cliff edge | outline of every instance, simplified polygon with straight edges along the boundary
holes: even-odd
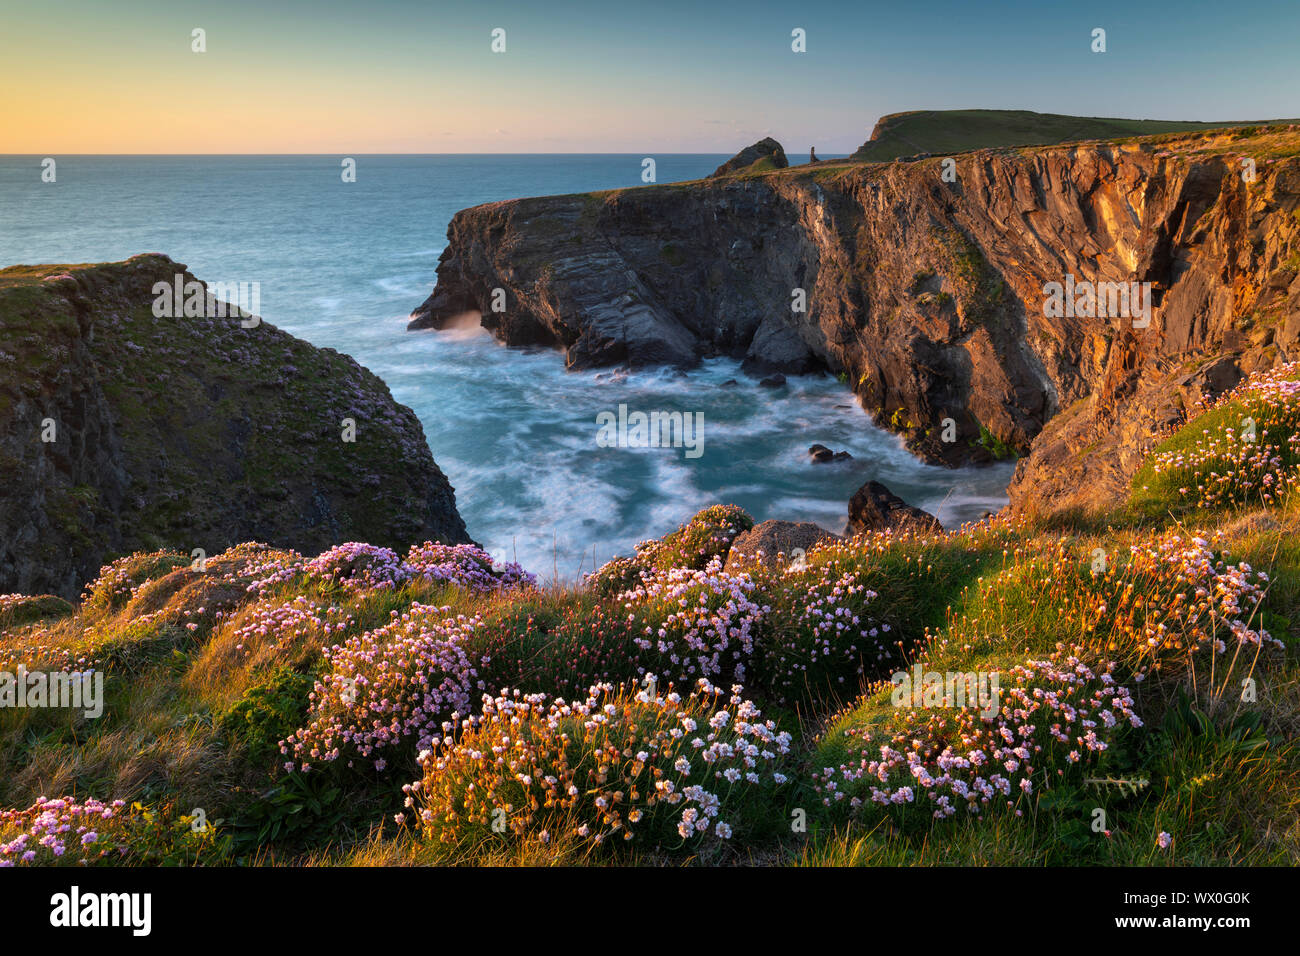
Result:
[[[748,176],[492,203],[460,211],[451,222],[433,293],[412,315],[411,328],[439,327],[453,317],[477,311],[485,328],[506,344],[548,344],[564,351],[569,366],[694,364],[707,355],[737,355],[753,371],[828,371],[844,379],[879,423],[904,434],[913,453],[949,464],[1030,451],[1010,489],[1014,505],[1028,511],[1103,501],[1134,467],[1142,441],[1185,417],[1189,404],[1235,376],[1291,357],[1300,334],[1300,132],[1286,125],[1140,138],[1081,146],[990,150],[892,164],[833,162]],[[1047,291],[1053,283],[1146,288],[1147,318],[1048,308]],[[1069,416],[1043,434],[1063,410]]]
[[[118,554],[166,547],[212,555],[249,538],[312,553],[353,537],[399,547],[430,538],[459,543],[469,540],[450,485],[433,460],[415,414],[395,401],[382,381],[345,355],[301,341],[262,321],[247,329],[240,317],[156,317],[154,284],[197,281],[184,267],[161,255],[141,255],[120,263],[73,266],[16,266],[0,271],[0,590],[75,596],[105,560]]]

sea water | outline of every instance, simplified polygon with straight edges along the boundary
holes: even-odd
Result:
[[[735,502],[756,517],[811,521],[842,533],[852,492],[872,478],[952,526],[1004,505],[1011,464],[953,470],[920,463],[906,452],[899,437],[874,427],[847,387],[830,376],[790,378],[785,389],[764,389],[732,360],[715,359],[686,374],[672,370],[566,372],[560,352],[501,347],[479,328],[408,332],[407,315],[430,294],[450,217],[460,208],[500,199],[641,185],[642,155],[356,155],[356,182],[343,182],[341,156],[56,156],[56,181],[43,183],[41,156],[0,156],[0,265],[115,261],[142,252],[164,252],[206,281],[258,282],[264,320],[312,343],[346,352],[375,373],[419,416],[434,457],[455,487],[458,506],[472,536],[498,556],[515,559],[548,577],[572,578],[647,538],[661,536],[708,503]],[[601,413],[617,413],[620,403],[634,411],[701,415],[700,454],[688,458],[685,447],[598,443]],[[656,171],[660,182],[700,178],[727,158],[719,155],[659,155]],[[851,453],[851,461],[812,465],[806,449],[815,442]]]

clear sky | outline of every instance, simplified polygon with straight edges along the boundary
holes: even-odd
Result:
[[[814,145],[824,154],[851,152],[865,140],[879,115],[903,110],[983,107],[1140,118],[1218,120],[1300,116],[1300,0],[1067,2],[1060,0],[801,0],[797,2],[706,0],[515,0],[511,2],[280,0],[0,0],[0,153],[732,152],[765,135],[776,136],[794,156]],[[1091,31],[1106,29],[1107,53],[1091,52]],[[193,29],[206,30],[207,53],[191,52]],[[791,52],[793,29],[806,30],[807,53]],[[490,50],[494,28],[505,29],[506,52]]]

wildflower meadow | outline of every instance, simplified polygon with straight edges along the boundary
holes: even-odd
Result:
[[[1293,864],[1300,855],[1295,627],[1300,618],[1300,526],[1294,496],[1300,388],[1289,365],[1251,378],[1200,409],[1152,450],[1112,514],[1071,529],[996,516],[958,529],[831,536],[801,556],[727,562],[732,543],[754,523],[739,507],[715,505],[576,582],[548,581],[472,546],[422,542],[403,553],[353,541],[309,557],[251,542],[205,560],[167,551],[128,555],[104,567],[76,606],[38,596],[0,595],[0,670],[54,668],[107,678],[103,718],[35,709],[1,711],[0,865],[132,865],[162,862],[731,863]]]

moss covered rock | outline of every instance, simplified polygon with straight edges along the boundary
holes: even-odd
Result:
[[[401,548],[423,540],[469,541],[449,483],[431,456],[420,423],[410,409],[396,403],[382,381],[344,354],[316,347],[239,313],[177,318],[154,315],[155,285],[198,280],[164,255],[148,254],[119,263],[82,266],[15,266],[0,272],[0,592],[50,592],[72,598],[107,559],[119,554],[168,548],[189,556],[212,555],[250,538],[314,554],[338,540],[357,538]]]

